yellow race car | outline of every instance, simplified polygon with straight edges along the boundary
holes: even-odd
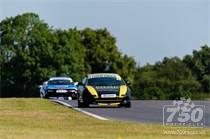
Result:
[[[125,81],[117,74],[111,73],[97,73],[95,74],[90,74],[85,77],[78,85],[78,107],[89,107],[90,104],[97,104],[116,105],[120,106],[131,107],[131,92],[130,88],[126,85]]]

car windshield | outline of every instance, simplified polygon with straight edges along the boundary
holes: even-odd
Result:
[[[49,82],[48,80],[48,85],[67,85],[71,84],[71,81],[69,80],[50,80]]]
[[[101,77],[99,78],[92,78],[88,79],[88,83],[86,84],[93,86],[118,86],[123,85],[126,83],[122,80],[117,80],[116,78],[110,77]]]

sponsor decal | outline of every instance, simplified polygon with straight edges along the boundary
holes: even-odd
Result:
[[[111,74],[94,74],[96,75],[92,74],[94,75],[89,75],[88,79],[89,78],[106,78],[104,77],[116,78],[117,80],[121,80],[120,76],[119,75]]]

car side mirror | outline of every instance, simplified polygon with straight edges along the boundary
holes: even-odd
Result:
[[[128,80],[126,80],[126,83],[129,87],[131,84],[132,83]]]
[[[78,82],[78,86],[83,86],[85,85],[81,82]]]

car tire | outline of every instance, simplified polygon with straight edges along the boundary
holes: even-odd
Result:
[[[83,103],[78,100],[78,107],[84,107],[84,103]]]
[[[84,106],[84,107],[88,108],[89,107],[89,103],[85,103]]]
[[[130,108],[131,106],[131,102],[128,102],[123,105],[127,108]]]
[[[89,107],[89,104],[87,103],[81,103],[78,99],[78,107],[84,107],[82,108],[86,107]]]

